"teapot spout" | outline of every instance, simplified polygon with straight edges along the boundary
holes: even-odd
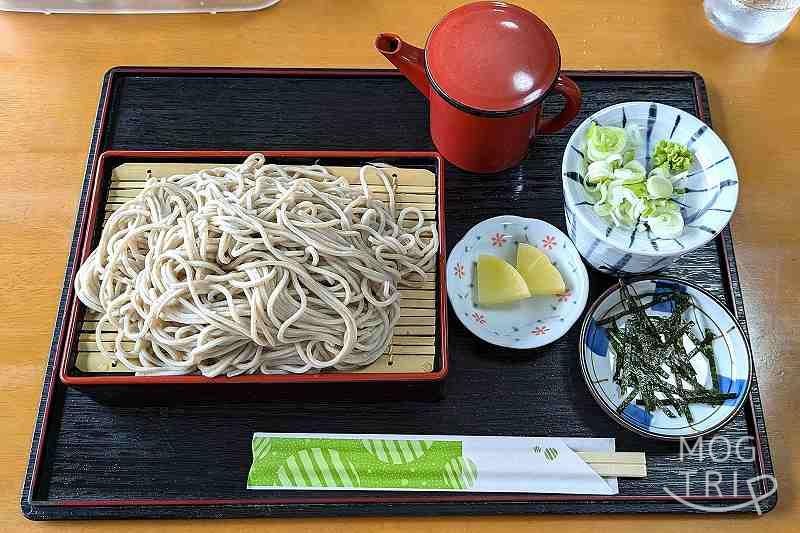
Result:
[[[393,64],[397,67],[406,78],[427,98],[429,98],[430,87],[425,70],[425,66],[424,51],[405,42],[397,35],[390,33],[380,33],[375,40],[375,47],[381,53]]]

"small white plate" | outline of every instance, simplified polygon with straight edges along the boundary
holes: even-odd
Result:
[[[708,292],[694,284],[663,276],[652,276],[627,283],[632,294],[637,294],[647,303],[655,293],[670,291],[684,292],[692,298],[696,308],[686,311],[685,320],[691,320],[697,325],[695,333],[700,337],[707,328],[714,334],[713,348],[719,391],[726,393],[735,393],[737,397],[727,400],[720,405],[693,404],[690,408],[694,420],[690,423],[683,414],[671,419],[661,409],[649,413],[636,403],[638,396],[619,413],[618,408],[629,391],[621,391],[613,381],[615,353],[610,345],[605,328],[597,323],[623,310],[618,287],[614,285],[596,300],[584,319],[580,339],[579,360],[587,386],[599,405],[616,421],[635,432],[645,436],[663,440],[678,440],[682,438],[695,438],[718,430],[731,420],[742,407],[749,393],[752,377],[752,361],[749,344],[739,324],[726,307]],[[708,362],[699,354],[691,359],[699,383],[706,387],[712,387],[713,379]],[[670,316],[673,302],[668,301],[651,306],[646,313],[655,316]],[[674,384],[675,376],[669,374],[669,381]],[[621,319],[616,322],[621,326],[627,319]]]
[[[541,347],[562,337],[579,318],[587,302],[589,283],[587,271],[574,245],[564,233],[547,222],[515,216],[500,216],[483,221],[472,228],[453,249],[448,259],[446,276],[448,296],[455,313],[468,330],[486,342],[508,348],[527,349]],[[520,242],[529,244],[544,252],[559,271],[564,279],[567,290],[564,294],[553,296],[538,296],[503,306],[481,307],[475,304],[473,281],[478,257],[483,254],[496,256],[515,265],[517,246]]]

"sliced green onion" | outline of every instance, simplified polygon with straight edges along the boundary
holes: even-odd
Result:
[[[648,194],[651,199],[672,198],[673,190],[672,182],[667,178],[659,176],[651,176],[647,179],[646,186]]]
[[[606,160],[602,160],[600,161],[595,161],[588,165],[586,176],[586,181],[590,183],[597,183],[613,175],[613,171],[610,163]]]
[[[603,160],[615,155],[621,155],[625,149],[627,142],[625,131],[624,129],[615,127],[600,127],[596,123],[592,123],[587,133],[587,157],[592,161],[598,161]]]
[[[656,167],[655,167],[648,173],[648,177],[658,176],[663,178],[670,179],[672,175],[670,174],[668,165],[661,165]]]
[[[609,217],[612,211],[612,207],[606,202],[601,202],[603,203],[597,202],[593,207],[594,211],[601,217]]]
[[[684,222],[683,218],[679,212],[665,212],[665,213],[645,219],[654,236],[661,238],[675,238],[681,235],[684,229]]]
[[[679,206],[672,199],[686,192],[685,187],[677,188],[675,184],[688,176],[687,166],[691,164],[693,153],[678,143],[659,141],[651,159],[657,165],[648,171],[635,157],[644,140],[643,127],[634,123],[627,124],[625,128],[605,127],[592,123],[587,132],[587,151],[584,187],[588,195],[594,202],[593,211],[616,226],[649,228],[654,236],[664,238],[675,238],[683,232],[684,222]]]

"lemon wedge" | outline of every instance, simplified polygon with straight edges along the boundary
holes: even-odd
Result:
[[[524,280],[531,295],[553,295],[565,293],[566,287],[563,278],[560,273],[543,252],[528,244],[520,243],[517,250],[517,263],[516,267]]]
[[[502,259],[489,255],[480,255],[477,264],[477,301],[478,305],[486,306],[511,303],[530,297],[530,293],[524,279],[514,267]]]

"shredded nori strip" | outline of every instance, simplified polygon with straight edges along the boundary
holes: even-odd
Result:
[[[649,301],[643,302],[641,296],[631,294],[632,288],[619,280],[619,290],[623,311],[598,321],[598,325],[607,327],[609,343],[616,357],[613,375],[613,381],[625,395],[617,410],[620,415],[631,403],[641,406],[649,413],[660,409],[669,417],[685,416],[689,424],[694,421],[690,408],[691,404],[719,405],[738,396],[734,393],[721,393],[712,343],[716,339],[710,330],[706,328],[702,340],[694,331],[699,326],[693,321],[687,321],[682,315],[695,305],[690,296],[684,292],[669,290],[652,294]],[[708,362],[713,388],[709,390],[700,384],[691,359],[698,354],[702,354]],[[645,312],[656,304],[672,301],[672,310],[669,316],[652,316]],[[684,345],[685,337],[690,340],[694,347],[688,354]],[[617,320],[628,317],[624,326],[620,326]],[[675,384],[668,383],[670,373],[675,377]]]
[[[635,397],[638,393],[638,391],[635,387],[623,400],[617,408],[617,414],[621,414],[628,405],[633,401]]]
[[[628,315],[634,310],[645,310],[658,304],[672,299],[672,294],[655,294],[650,302],[639,304],[632,310],[626,310],[619,313],[603,319],[597,322],[597,326],[604,326],[607,324],[614,322],[618,319]]]
[[[721,404],[728,400],[737,398],[737,393],[719,393],[715,394],[714,393],[707,395],[689,396],[685,398],[688,403],[699,403],[715,405]],[[657,401],[660,406],[667,405],[674,405],[674,401],[667,399]],[[635,401],[637,405],[646,405],[645,401],[641,399]]]

